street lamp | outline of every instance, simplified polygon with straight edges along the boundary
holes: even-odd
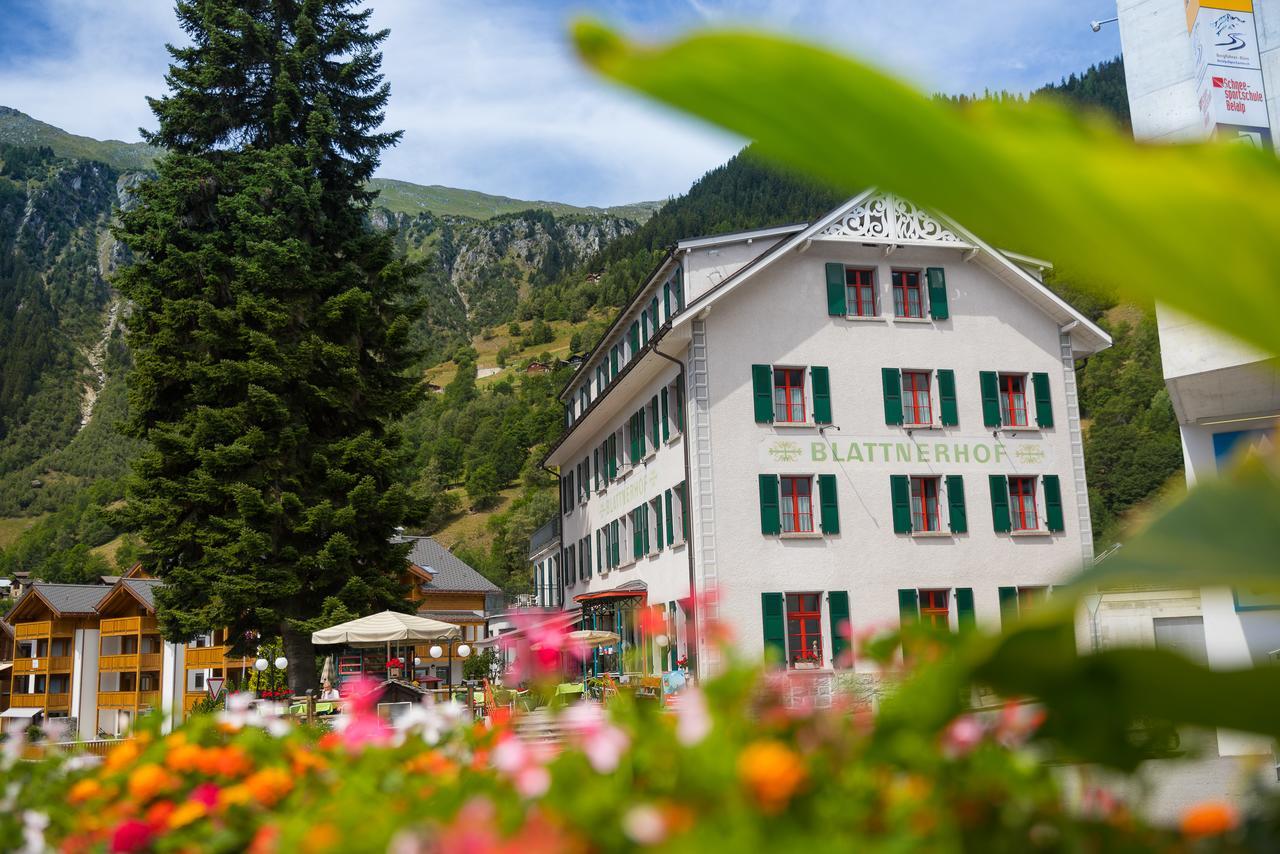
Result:
[[[440,658],[443,654],[443,650],[441,646],[437,645],[432,645],[429,650],[429,655],[433,658]]]
[[[1103,25],[1110,23],[1117,22],[1118,18],[1113,16],[1112,18],[1100,20],[1094,20],[1090,22],[1090,29],[1095,33],[1099,33]]]
[[[282,655],[278,657],[274,660],[274,664],[277,669],[283,670],[287,668],[288,664],[287,658]]]
[[[465,658],[469,656],[471,652],[470,646],[464,643],[457,647],[457,652],[460,658]]]
[[[269,666],[269,662],[264,658],[259,657],[254,663],[254,668],[260,673],[265,671]]]

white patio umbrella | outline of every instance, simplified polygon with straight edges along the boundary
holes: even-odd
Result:
[[[387,660],[391,659],[391,644],[406,641],[424,641],[458,639],[462,636],[461,627],[424,617],[387,610],[383,612],[343,623],[333,627],[315,632],[311,635],[313,644],[345,644],[349,646],[370,648],[385,645]]]

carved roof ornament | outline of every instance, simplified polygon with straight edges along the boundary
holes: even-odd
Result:
[[[814,239],[849,240],[894,244],[940,245],[963,248],[972,246],[934,216],[908,200],[888,194],[874,194],[844,212],[830,225],[817,234]]]

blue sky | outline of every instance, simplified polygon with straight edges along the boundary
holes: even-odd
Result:
[[[565,39],[566,22],[577,14],[591,14],[642,38],[664,39],[692,27],[723,24],[751,25],[814,40],[873,61],[930,91],[975,92],[986,87],[1024,92],[1119,53],[1119,35],[1113,23],[1094,35],[1087,22],[1115,15],[1115,0],[636,0],[374,0],[376,25],[391,28],[383,64],[393,91],[387,126],[407,131],[401,146],[385,155],[380,176],[480,190],[522,198],[604,205],[680,194],[702,173],[729,158],[744,142],[601,82],[578,65]],[[153,125],[144,96],[162,94],[167,57],[162,44],[181,38],[166,0],[0,0],[0,102],[73,132],[100,138],[137,139],[137,127]]]

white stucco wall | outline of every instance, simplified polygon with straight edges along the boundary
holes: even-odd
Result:
[[[978,622],[999,625],[997,587],[1054,585],[1078,569],[1081,555],[1058,328],[1055,322],[976,266],[963,261],[961,250],[903,247],[886,260],[882,250],[851,243],[824,242],[779,262],[715,306],[707,319],[721,617],[733,626],[745,653],[763,652],[760,593],[848,590],[854,627],[898,624],[898,588],[973,588]],[[762,462],[761,443],[777,435],[805,442],[821,440],[816,427],[794,428],[753,423],[751,364],[822,365],[829,368],[834,424],[826,433],[838,446],[844,437],[870,437],[896,443],[909,441],[905,429],[885,425],[880,368],[951,369],[955,371],[959,427],[914,432],[917,442],[962,438],[994,443],[991,429],[982,425],[979,371],[1047,372],[1050,378],[1056,426],[1033,434],[1049,456],[1042,467],[925,465],[832,465],[813,473],[837,474],[841,534],[817,538],[789,539],[761,535],[757,474],[788,472],[788,465]],[[942,321],[848,320],[827,316],[824,265],[829,261],[876,266],[882,318],[892,314],[889,268],[945,267],[951,319]],[[964,474],[969,533],[925,538],[893,533],[889,474]],[[1067,530],[1059,534],[1017,538],[993,532],[987,474],[1059,474]],[[829,626],[824,596],[824,634]]]

